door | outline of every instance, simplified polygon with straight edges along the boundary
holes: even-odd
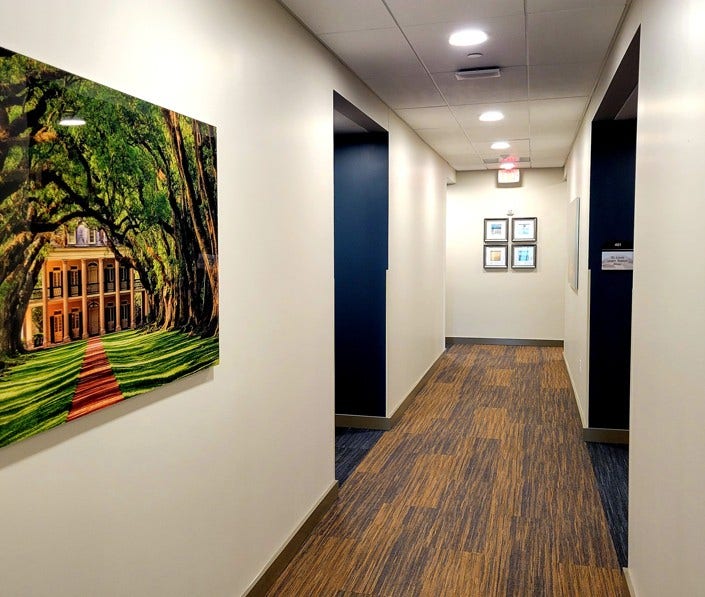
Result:
[[[89,304],[88,325],[88,332],[90,336],[95,336],[100,334],[100,317],[99,306],[97,302],[93,302]]]
[[[63,315],[61,311],[56,311],[50,318],[51,340],[52,343],[61,343],[64,338],[63,319]]]

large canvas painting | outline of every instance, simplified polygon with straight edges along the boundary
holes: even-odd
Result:
[[[4,446],[157,387],[217,363],[219,322],[216,178],[216,130],[212,126],[12,52],[0,48],[0,446]]]

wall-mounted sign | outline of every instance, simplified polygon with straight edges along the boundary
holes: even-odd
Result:
[[[609,243],[602,248],[601,267],[602,271],[629,271],[633,270],[633,262],[634,256],[633,243],[624,241],[626,242],[619,242]]]
[[[519,168],[516,168],[509,170],[501,168],[497,170],[497,186],[519,186],[521,183],[521,172]]]

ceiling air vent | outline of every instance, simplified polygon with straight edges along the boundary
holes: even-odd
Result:
[[[472,80],[490,78],[497,78],[501,76],[501,72],[499,67],[487,67],[483,68],[463,69],[455,72],[455,76],[457,80]]]

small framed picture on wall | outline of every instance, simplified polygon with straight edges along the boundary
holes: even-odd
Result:
[[[536,269],[536,245],[512,245],[512,260],[511,267],[514,269]]]
[[[484,221],[484,242],[508,242],[508,218],[493,219],[487,218]]]
[[[537,242],[537,217],[532,217],[530,218],[512,218],[512,242],[520,243],[521,242]]]
[[[507,269],[508,265],[507,252],[507,246],[499,245],[485,245],[484,252],[483,267],[486,269]]]

